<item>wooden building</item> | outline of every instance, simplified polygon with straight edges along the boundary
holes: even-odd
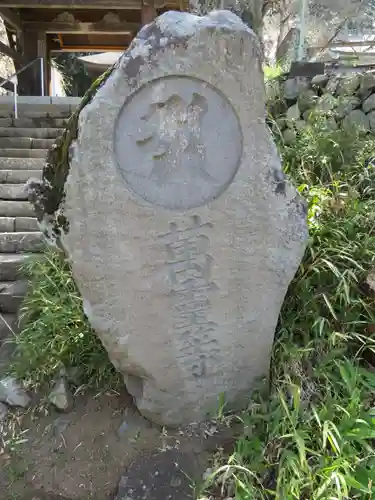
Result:
[[[10,46],[0,43],[0,51],[13,59],[17,71],[39,58],[44,58],[44,94],[49,96],[51,75],[51,51],[87,52],[124,51],[140,28],[162,13],[169,10],[188,10],[188,0],[0,0],[0,15],[4,20]],[[41,95],[41,65],[37,61],[18,76],[19,91],[20,95]],[[6,84],[5,88],[13,90],[12,84]]]

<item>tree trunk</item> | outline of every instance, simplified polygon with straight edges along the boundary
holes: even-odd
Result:
[[[241,18],[261,39],[263,31],[263,25],[264,1],[258,0],[239,0],[240,8],[240,14]]]

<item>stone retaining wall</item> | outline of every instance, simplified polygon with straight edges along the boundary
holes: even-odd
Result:
[[[286,144],[293,144],[297,137],[300,130],[307,126],[314,117],[319,116],[326,121],[326,125],[334,130],[341,129],[349,130],[354,127],[363,134],[375,134],[375,75],[370,73],[359,73],[347,75],[318,75],[311,79],[299,77],[286,80],[280,83],[282,100],[276,104],[270,103],[270,112],[274,120],[272,127],[281,133]]]

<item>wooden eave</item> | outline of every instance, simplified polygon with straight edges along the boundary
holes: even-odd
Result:
[[[112,50],[123,50],[129,45],[128,38],[132,39],[142,26],[142,10],[147,0],[119,0],[0,0],[0,16],[2,16],[9,31],[24,34],[31,32],[43,33],[59,41],[61,50]],[[168,10],[187,10],[188,5],[186,0],[153,0],[156,16]]]

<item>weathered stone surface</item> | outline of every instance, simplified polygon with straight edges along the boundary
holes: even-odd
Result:
[[[14,222],[14,228],[15,232],[38,232],[40,228],[39,228],[37,220],[35,217],[15,217]]]
[[[375,132],[375,109],[374,111],[369,112],[367,116],[369,120],[370,128],[372,132]]]
[[[28,284],[27,280],[20,280],[12,282],[0,282],[0,313],[16,313],[18,310],[27,292]]]
[[[312,86],[323,89],[327,84],[329,79],[329,76],[325,74],[323,75],[317,75],[312,78],[311,82]]]
[[[30,159],[42,159],[46,158],[49,149],[29,149],[24,147],[16,148],[11,148],[8,147],[0,149],[0,157],[6,158],[10,158],[15,159],[15,158]]]
[[[116,368],[123,373],[126,384],[142,414],[162,424],[173,425],[203,419],[217,408],[219,397],[223,393],[229,408],[244,406],[256,377],[267,374],[275,328],[285,293],[303,255],[307,235],[305,205],[284,178],[277,152],[265,122],[265,94],[258,41],[253,32],[235,15],[226,11],[217,11],[203,18],[184,13],[169,12],[143,28],[104,84],[80,114],[78,140],[63,150],[70,149],[71,160],[61,203],[54,212],[56,219],[65,217],[60,241],[70,258],[75,279],[82,294],[86,313]]]
[[[6,406],[4,404],[0,403],[0,422],[4,421],[7,416],[8,412],[8,410]]]
[[[342,119],[350,113],[350,112],[356,108],[360,107],[361,102],[359,98],[351,96],[352,97],[344,97],[340,100],[338,105],[336,109],[336,114],[338,119]]]
[[[4,157],[0,157],[0,166],[1,170],[26,170],[33,171],[31,170],[42,171],[45,161],[43,158],[36,158]],[[33,173],[29,174],[32,178]]]
[[[19,216],[24,217],[31,217],[35,215],[33,207],[28,201],[1,200],[0,201],[0,216],[13,217]]]
[[[0,184],[0,200],[27,200],[27,193],[26,184]]]
[[[368,274],[364,282],[362,283],[361,284],[361,288],[366,294],[368,296],[375,299],[375,268],[373,268]]]
[[[307,78],[300,77],[297,77],[286,80],[284,84],[283,91],[284,97],[288,100],[296,100],[301,92],[309,88],[309,82]]]
[[[338,129],[338,125],[334,117],[327,117],[325,121],[325,125],[328,129],[332,130],[336,130]]]
[[[28,259],[33,258],[42,258],[42,255],[38,255],[16,254],[9,253],[0,255],[0,281],[13,281],[18,279],[21,274],[20,270],[26,263]]]
[[[372,94],[364,101],[362,107],[364,112],[367,113],[375,109],[375,94]]]
[[[30,148],[34,150],[40,150],[49,149],[54,143],[55,139],[37,139],[25,137],[0,137],[0,148],[12,148],[16,149],[21,148]]]
[[[301,112],[302,113],[314,107],[315,104],[318,98],[318,97],[314,91],[310,90],[306,90],[301,93],[298,98],[298,105]]]
[[[36,218],[32,217],[4,217],[0,216],[0,231],[3,232],[37,232],[39,231],[39,227]]]
[[[362,99],[366,99],[370,95],[372,91],[375,87],[375,75],[371,73],[365,73],[361,75],[361,81],[359,91],[358,89],[358,94]]]
[[[307,125],[307,123],[303,120],[297,120],[294,122],[296,130],[299,131],[303,130]]]
[[[352,111],[346,116],[342,122],[344,128],[347,129],[355,128],[357,130],[361,132],[368,132],[370,125],[369,118],[361,109],[357,109]]]
[[[11,361],[15,348],[15,341],[17,337],[18,331],[18,324],[17,320],[16,315],[0,313],[0,378],[5,377],[9,368]]]
[[[359,74],[353,74],[355,75],[351,75],[341,78],[337,88],[337,94],[341,96],[352,95],[356,92],[360,85],[361,81],[361,75]]]
[[[183,453],[174,448],[166,451],[160,451],[146,457],[143,457],[132,464],[121,478],[115,500],[165,500],[169,499],[174,500],[193,500],[192,480],[201,480],[198,456],[194,457],[192,453]]]
[[[0,253],[17,253],[38,252],[42,252],[45,248],[45,241],[41,232],[18,232],[16,233],[0,233]],[[1,264],[1,257],[0,259],[0,266]]]
[[[337,98],[327,93],[320,97],[317,102],[315,108],[315,110],[319,111],[328,112],[332,110],[337,106],[338,102]]]
[[[36,181],[40,181],[42,178],[42,170],[38,171],[30,170],[0,170],[0,183],[23,183],[27,182],[30,178],[34,178]]]
[[[290,128],[287,128],[283,133],[283,139],[285,144],[288,145],[295,143],[297,136],[297,135],[296,131]]]
[[[288,121],[292,121],[295,120],[300,119],[301,114],[300,111],[298,104],[294,104],[287,110],[286,117]]]
[[[330,94],[335,95],[336,93],[340,82],[340,78],[336,75],[332,75],[329,79],[329,80],[324,90],[326,92]]]
[[[283,130],[286,128],[287,124],[287,120],[283,117],[276,119],[275,122],[277,127],[276,128],[282,131]]]
[[[0,319],[0,346],[3,341],[5,341],[11,337],[15,337],[17,333],[17,319],[16,315],[10,314],[1,314]]]
[[[22,388],[20,384],[12,377],[7,377],[0,380],[0,402],[6,403],[12,406],[27,407],[30,403],[30,398]]]
[[[55,406],[55,407],[61,411],[67,411],[71,408],[72,404],[71,397],[66,380],[62,377],[56,381],[51,392],[48,397],[49,402]]]

